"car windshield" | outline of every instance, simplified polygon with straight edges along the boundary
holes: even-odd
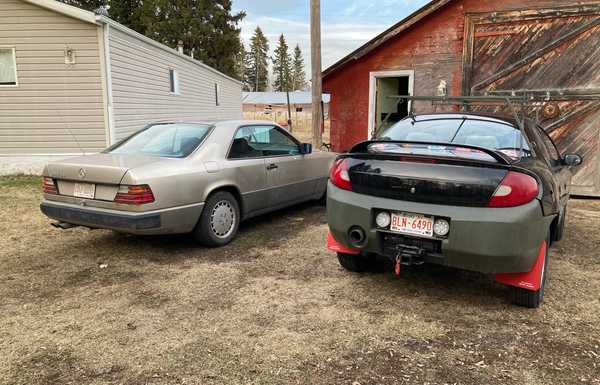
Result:
[[[442,143],[446,144],[465,145],[484,148],[500,152],[512,158],[520,158],[521,144],[523,148],[523,157],[530,156],[529,144],[518,128],[512,125],[498,121],[481,120],[469,118],[435,119],[417,120],[409,118],[401,121],[384,131],[377,139],[411,142]]]
[[[172,157],[179,158],[188,156],[199,146],[210,131],[211,126],[200,124],[188,124],[179,123],[175,124],[158,124],[152,125],[142,130],[130,137],[107,150],[106,153],[117,154],[135,154],[164,157]]]

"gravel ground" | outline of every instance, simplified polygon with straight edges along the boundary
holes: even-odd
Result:
[[[544,305],[536,311],[510,306],[506,289],[487,276],[436,267],[405,269],[399,279],[387,271],[360,275],[344,272],[324,245],[327,228],[324,208],[308,204],[246,222],[234,244],[218,249],[199,248],[185,236],[147,238],[121,235],[108,231],[77,229],[58,231],[39,212],[39,179],[34,177],[0,178],[0,263],[2,271],[0,287],[0,384],[433,384],[600,384],[600,201],[572,200],[565,239],[551,250],[547,291]]]

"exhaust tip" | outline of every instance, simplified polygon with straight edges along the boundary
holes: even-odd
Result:
[[[61,230],[66,230],[72,228],[77,227],[79,226],[74,224],[58,221],[60,222],[51,222],[51,225],[56,228],[63,229]]]
[[[354,226],[349,229],[348,233],[349,241],[352,245],[356,246],[360,246],[361,245],[365,242],[366,238],[366,236],[365,232],[361,227],[357,226]]]

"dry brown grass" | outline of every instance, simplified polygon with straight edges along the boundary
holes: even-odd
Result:
[[[546,302],[541,309],[533,311],[510,306],[504,289],[485,276],[433,267],[405,272],[399,280],[387,272],[356,275],[343,271],[323,244],[326,233],[325,213],[321,207],[307,205],[272,214],[245,224],[233,245],[219,249],[203,249],[184,236],[142,238],[82,229],[60,231],[52,228],[38,210],[39,196],[37,178],[0,178],[0,263],[3,272],[0,287],[0,384],[353,384],[600,384],[600,201],[572,201],[566,239],[552,249]]]

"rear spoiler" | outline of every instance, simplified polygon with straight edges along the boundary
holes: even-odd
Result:
[[[353,146],[345,156],[358,156],[367,154],[369,145],[378,143],[389,144],[405,144],[412,145],[410,144],[437,146],[449,146],[463,148],[483,152],[491,156],[499,163],[505,165],[511,165],[512,163],[508,157],[496,151],[486,148],[468,145],[460,144],[447,143],[433,142],[411,141],[378,140],[370,140],[361,142]],[[386,156],[395,155],[390,153],[381,153]],[[411,154],[410,156],[418,157],[423,155],[415,155]],[[449,158],[440,156],[439,158]]]

